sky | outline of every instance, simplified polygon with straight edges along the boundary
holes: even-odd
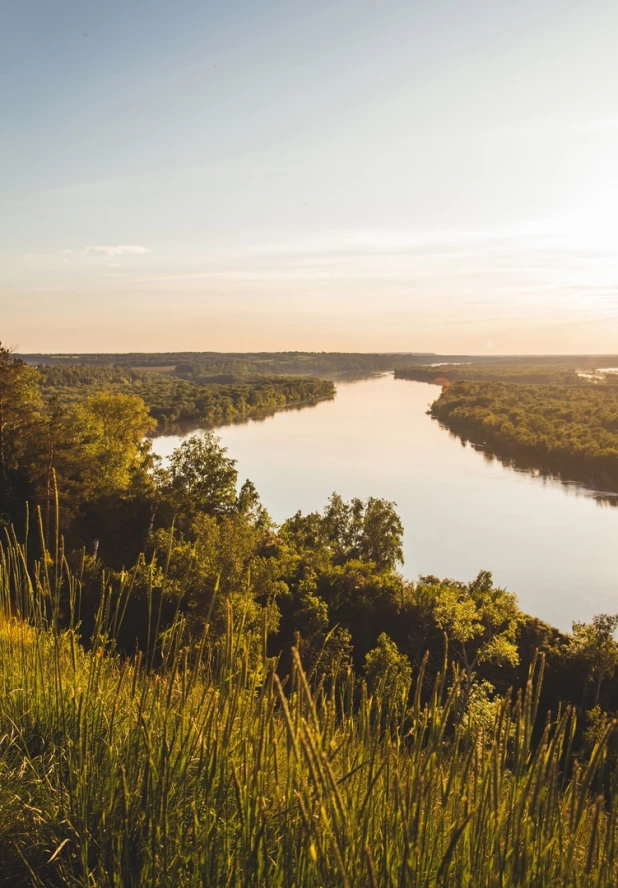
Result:
[[[0,0],[0,339],[23,352],[225,350],[435,351],[445,353],[616,353],[618,347],[618,4],[614,0],[136,0]]]

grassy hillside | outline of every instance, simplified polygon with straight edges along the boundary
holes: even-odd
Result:
[[[131,582],[104,594],[88,650],[79,644],[79,585],[65,573],[56,577],[41,566],[33,577],[26,574],[23,549],[3,548],[0,559],[0,854],[3,885],[137,886],[381,886],[574,888],[615,885],[618,878],[616,851],[617,783],[610,775],[606,756],[611,725],[586,757],[576,764],[570,750],[576,720],[570,709],[551,717],[534,732],[542,668],[538,667],[523,696],[462,708],[462,685],[449,669],[430,687],[419,670],[413,677],[413,694],[408,697],[409,674],[394,662],[368,664],[369,687],[344,668],[326,684],[305,674],[296,655],[289,680],[282,685],[259,640],[256,648],[240,614],[228,610],[227,631],[222,639],[211,638],[208,625],[193,639],[180,619],[160,637],[151,657],[121,658],[115,651],[114,638]],[[70,590],[64,630],[57,629],[62,584]]]
[[[19,886],[329,886],[480,886],[609,886],[617,883],[616,823],[618,739],[613,715],[618,709],[618,615],[600,614],[565,635],[521,613],[515,595],[482,570],[470,583],[427,575],[409,583],[401,575],[403,525],[391,501],[331,496],[322,512],[297,513],[277,527],[249,480],[240,486],[235,462],[210,432],[184,440],[165,466],[154,466],[145,434],[155,425],[145,402],[133,393],[103,390],[69,404],[41,396],[39,373],[0,347],[0,530],[0,884]],[[481,395],[492,387],[496,410],[514,387],[543,405],[534,422],[564,421],[566,390],[573,421],[612,434],[618,426],[598,385],[563,388],[467,383]],[[84,386],[118,369],[69,370],[86,374]],[[599,403],[576,400],[591,391]]]

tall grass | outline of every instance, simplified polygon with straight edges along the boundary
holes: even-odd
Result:
[[[262,886],[442,888],[446,886],[536,886],[616,886],[616,782],[607,777],[605,796],[595,795],[606,769],[607,732],[585,763],[573,761],[574,713],[567,711],[548,719],[540,741],[532,741],[542,670],[540,664],[523,696],[500,704],[493,725],[484,729],[461,717],[461,696],[456,676],[444,674],[428,692],[421,674],[415,677],[411,706],[379,689],[372,694],[348,671],[327,686],[308,682],[298,656],[284,688],[268,658],[245,630],[242,615],[229,614],[227,636],[216,644],[207,625],[201,638],[189,639],[181,618],[160,638],[156,669],[144,656],[122,657],[112,640],[131,586],[103,594],[93,639],[86,650],[79,640],[79,584],[63,566],[62,552],[29,572],[25,551],[12,537],[0,551],[0,878],[3,885],[140,886]]]

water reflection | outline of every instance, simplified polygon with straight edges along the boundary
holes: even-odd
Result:
[[[214,429],[229,425],[246,424],[250,422],[261,422],[274,416],[278,413],[306,410],[316,406],[325,400],[334,400],[330,397],[300,402],[280,407],[261,408],[253,410],[248,414],[239,415],[211,426],[201,423],[190,422],[170,423],[160,427],[151,433],[150,438],[161,438],[174,439],[179,441],[186,437],[209,428]],[[154,447],[155,452],[159,451]]]
[[[338,385],[336,400],[320,402],[309,410],[289,410],[255,421],[222,427],[217,432],[237,462],[241,481],[250,476],[274,519],[279,522],[300,510],[321,509],[334,489],[346,498],[376,496],[395,501],[406,531],[404,572],[410,579],[425,573],[470,580],[482,569],[492,570],[497,582],[517,593],[523,609],[566,629],[574,619],[589,619],[594,613],[618,611],[618,561],[615,556],[618,527],[618,510],[598,507],[610,501],[603,492],[590,491],[580,484],[568,484],[529,469],[516,470],[447,432],[426,411],[439,392],[436,386],[386,377]],[[167,457],[182,437],[166,435],[154,440],[155,451]]]
[[[501,452],[499,448],[492,444],[490,449],[486,442],[479,439],[475,440],[469,433],[456,431],[435,419],[432,419],[451,437],[460,442],[463,447],[469,446],[481,455],[488,464],[498,461],[505,467],[517,472],[527,474],[535,478],[562,484],[569,492],[589,497],[599,504],[614,507],[618,506],[618,492],[614,490],[605,490],[598,485],[594,477],[581,473],[579,480],[574,473],[571,477],[566,477],[561,473],[556,471],[546,464],[539,464],[538,459],[521,454],[516,454]]]

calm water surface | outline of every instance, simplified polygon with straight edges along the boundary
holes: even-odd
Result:
[[[391,375],[351,383],[338,383],[336,400],[298,411],[285,411],[263,420],[222,427],[216,431],[236,461],[241,481],[251,477],[272,517],[279,522],[299,511],[321,510],[333,490],[345,497],[383,497],[395,502],[405,527],[405,575],[433,574],[470,581],[481,569],[492,570],[496,582],[517,593],[522,609],[566,630],[573,620],[587,620],[598,612],[618,612],[618,508],[601,504],[585,489],[506,468],[452,436],[425,413],[428,405],[440,394],[437,386],[395,379]],[[156,437],[153,450],[167,457],[182,438],[178,435]]]

